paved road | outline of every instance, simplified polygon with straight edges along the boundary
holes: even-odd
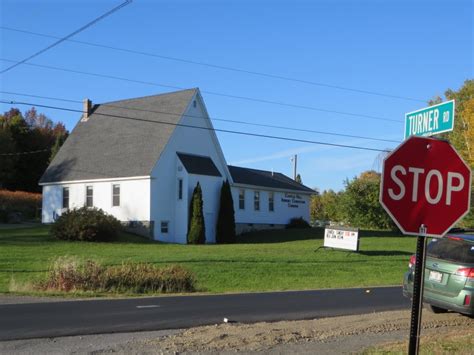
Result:
[[[401,287],[382,287],[367,289],[346,289],[261,293],[218,295],[162,297],[112,300],[95,300],[0,305],[0,340],[5,340],[92,334],[185,328],[222,322],[224,317],[236,322],[250,322],[307,319],[409,308],[410,302],[402,296]]]

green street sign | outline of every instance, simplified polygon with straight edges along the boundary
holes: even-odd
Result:
[[[435,105],[405,114],[405,139],[413,135],[418,136],[430,136],[445,132],[452,131],[454,127],[455,105],[455,101],[452,100]]]

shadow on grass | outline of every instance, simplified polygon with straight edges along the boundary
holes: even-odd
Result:
[[[13,246],[34,245],[46,243],[51,244],[72,242],[70,243],[81,242],[79,241],[66,241],[57,239],[50,234],[50,225],[36,225],[32,227],[0,229],[0,248],[3,246]],[[89,242],[85,241],[82,243],[96,243],[119,244],[154,244],[158,242],[145,237],[125,232],[120,232],[118,237],[116,240],[108,242]]]
[[[267,243],[279,243],[306,240],[315,240],[324,238],[324,228],[318,228],[298,229],[261,230],[245,233],[237,237],[237,243],[240,244]],[[359,230],[359,238],[379,238],[400,237],[404,235],[398,231],[376,230]]]
[[[121,232],[117,240],[109,242],[110,243],[121,243],[126,244],[124,243],[139,244],[162,244],[161,242],[150,239],[146,237],[134,234],[123,232]]]
[[[34,273],[32,274],[39,273],[44,273],[50,271],[47,269],[16,269],[0,268],[0,274],[5,273],[5,274],[9,274],[20,273],[20,274],[27,273]]]
[[[399,231],[383,230],[360,230],[359,233],[359,237],[362,238],[366,238],[381,237],[385,238],[390,237],[401,237],[405,236]]]
[[[245,233],[241,235],[237,236],[237,244],[245,244],[268,243],[279,243],[295,241],[310,240],[322,239],[324,236],[324,228],[308,228],[306,229],[289,229],[267,230],[263,230]]]
[[[369,251],[359,251],[358,253],[365,256],[409,256],[413,254],[413,253],[405,251],[393,250],[388,250],[384,251],[380,250],[373,250]]]
[[[40,244],[45,243],[54,243],[59,241],[48,235],[11,235],[9,236],[0,236],[0,246],[28,245]]]

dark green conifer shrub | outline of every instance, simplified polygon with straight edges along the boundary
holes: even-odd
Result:
[[[203,210],[203,203],[201,186],[198,182],[193,192],[190,206],[189,221],[189,225],[187,239],[188,244],[204,244],[206,239],[205,238],[205,226]]]
[[[221,189],[220,204],[216,228],[216,243],[235,243],[236,239],[235,224],[235,214],[232,195],[231,190],[230,183],[226,180],[223,184]]]

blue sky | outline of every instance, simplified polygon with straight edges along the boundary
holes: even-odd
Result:
[[[397,140],[402,140],[404,113],[426,106],[426,101],[450,88],[457,89],[474,74],[473,33],[473,6],[471,1],[297,1],[183,1],[136,1],[78,35],[73,39],[196,61],[295,78],[308,81],[416,99],[412,100],[391,98],[229,71],[65,42],[36,58],[31,63],[54,66],[186,88],[200,87],[211,117]],[[378,168],[377,152],[365,151],[217,133],[228,163],[292,174],[291,155],[298,154],[298,170],[307,186],[322,189],[342,189],[344,179],[353,177],[368,169]],[[169,88],[89,76],[22,65],[0,76],[0,90],[77,100],[88,97],[97,103],[168,92]],[[1,0],[1,26],[63,37],[122,1],[43,1]],[[395,147],[397,143],[383,142],[257,127],[214,121],[217,128],[291,137],[301,139],[382,149]],[[20,60],[52,43],[53,39],[0,29],[1,42],[0,58]],[[81,104],[29,98],[8,94],[0,94],[2,99],[16,100],[81,109]],[[71,130],[79,118],[78,114],[39,108],[55,121],[62,121]],[[210,91],[314,108],[306,109],[212,95]],[[338,111],[395,120],[390,121],[318,111],[314,109]],[[0,111],[7,111],[10,106],[1,104]],[[0,60],[1,69],[10,64]]]

